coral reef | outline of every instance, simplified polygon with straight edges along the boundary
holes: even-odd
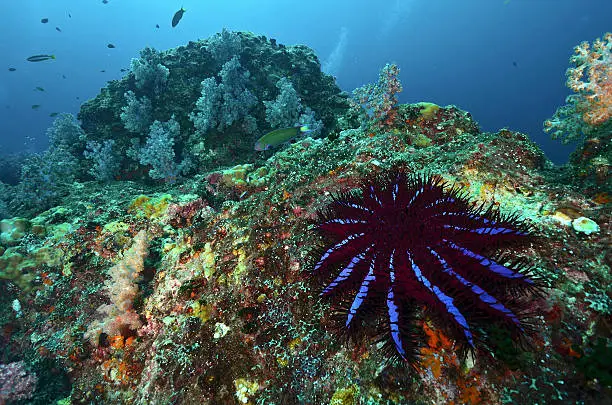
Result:
[[[125,78],[108,84],[96,98],[84,104],[79,115],[86,138],[64,153],[86,165],[69,175],[40,157],[26,164],[44,185],[47,211],[27,210],[27,218],[11,218],[0,223],[0,346],[2,370],[17,366],[24,389],[17,394],[31,404],[69,403],[334,404],[398,404],[609,403],[612,397],[609,374],[612,254],[609,249],[612,234],[610,200],[603,188],[591,195],[570,184],[527,136],[505,128],[493,133],[481,131],[470,114],[453,106],[385,104],[394,95],[379,91],[383,121],[343,95],[330,77],[322,74],[314,53],[304,46],[286,47],[262,36],[225,31],[211,38],[164,52],[146,51]],[[457,349],[458,334],[436,321],[435,312],[424,311],[417,326],[420,342],[416,366],[388,363],[383,344],[364,339],[348,346],[337,338],[332,305],[317,298],[322,286],[308,274],[320,239],[313,224],[338,195],[358,195],[369,181],[399,172],[417,176],[427,173],[462,189],[465,199],[493,208],[499,220],[518,213],[534,238],[510,247],[512,262],[528,263],[546,283],[544,293],[516,306],[531,314],[528,343],[504,325],[492,325],[486,332],[487,349],[465,357]],[[194,111],[204,78],[218,78],[221,68],[238,53],[241,67],[250,72],[247,88],[259,101],[249,113],[257,123],[257,132],[248,136],[240,122],[198,136],[189,116]],[[120,117],[128,90],[152,100],[152,121],[168,122],[174,113],[178,131],[172,130],[174,163],[192,160],[194,171],[171,182],[150,177],[151,159],[146,165],[126,153],[146,144],[150,133],[128,131]],[[289,79],[301,102],[325,125],[320,138],[301,138],[281,149],[255,154],[252,137],[269,129],[264,101],[275,102],[282,91],[276,85],[283,76]],[[107,140],[115,141],[110,151],[120,157],[117,181],[98,182],[86,171],[102,164],[100,158],[80,155],[87,148],[94,155]],[[501,244],[478,253],[493,259]],[[38,378],[35,387],[27,381],[28,375]],[[151,76],[137,70],[143,68],[158,72]],[[36,198],[34,187],[22,191]],[[516,308],[504,298],[502,305]]]
[[[289,81],[300,102],[300,114],[305,114],[304,123],[310,124],[320,122],[317,134],[324,136],[339,129],[337,120],[349,107],[348,97],[339,90],[333,78],[322,73],[318,59],[310,49],[304,46],[283,46],[263,36],[225,30],[213,37],[166,51],[158,51],[148,48],[141,52],[140,58],[134,59],[129,74],[119,81],[111,81],[97,97],[84,103],[78,116],[88,140],[100,143],[113,139],[116,156],[120,157],[120,169],[116,177],[121,180],[147,180],[146,171],[151,166],[129,152],[133,144],[145,144],[149,127],[154,121],[167,122],[173,115],[181,130],[174,138],[174,153],[179,161],[189,158],[193,168],[202,173],[212,168],[254,162],[257,157],[252,149],[255,141],[279,122],[275,118],[270,125],[266,104],[274,102],[279,95],[278,82]],[[90,166],[91,162],[83,161],[84,168]],[[286,105],[284,113],[290,113]],[[153,179],[165,180],[164,176]]]
[[[594,194],[600,189],[612,190],[612,177],[610,173],[612,150],[612,33],[606,33],[602,38],[598,38],[591,44],[586,41],[575,47],[574,54],[570,59],[570,66],[567,70],[567,85],[573,92],[566,100],[567,104],[559,108],[551,119],[544,121],[544,131],[551,133],[553,139],[560,139],[565,143],[573,141],[580,141],[580,145],[570,158],[571,167],[576,179],[589,193]]]

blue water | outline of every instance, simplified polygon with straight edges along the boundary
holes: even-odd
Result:
[[[341,88],[348,91],[365,83],[376,81],[378,72],[386,62],[399,64],[404,91],[400,96],[400,102],[430,101],[441,105],[454,104],[470,112],[484,130],[493,131],[505,127],[525,132],[544,149],[548,157],[558,163],[565,162],[573,147],[553,142],[542,131],[542,122],[551,116],[567,95],[564,75],[573,46],[585,40],[591,41],[611,30],[612,0],[335,0],[331,1],[227,0],[110,0],[104,5],[101,0],[2,0],[0,8],[0,153],[43,150],[47,143],[45,131],[52,121],[51,112],[78,112],[81,103],[95,96],[108,80],[120,78],[140,49],[146,46],[165,49],[210,36],[224,28],[250,31],[272,37],[285,44],[305,44],[315,49],[327,71],[336,75]],[[57,60],[35,63],[25,61],[32,54],[55,54]],[[170,24],[173,14],[182,6],[188,11],[175,29]],[[49,18],[49,23],[41,24],[41,18]],[[115,44],[115,49],[106,48],[108,43]],[[9,66],[18,69],[10,73]],[[39,85],[44,91],[34,90]]]

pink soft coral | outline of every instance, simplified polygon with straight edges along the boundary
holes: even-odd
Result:
[[[575,48],[575,54],[570,60],[575,66],[569,68],[567,72],[567,84],[574,92],[578,93],[577,108],[582,114],[584,122],[592,126],[598,126],[609,120],[612,115],[612,33],[606,33],[602,39],[596,39],[591,46],[588,42],[584,42]]]
[[[100,333],[104,332],[110,336],[123,335],[137,331],[142,325],[140,318],[133,307],[133,302],[138,292],[137,282],[144,267],[144,260],[147,254],[148,244],[148,239],[144,229],[135,236],[131,247],[123,253],[123,258],[108,271],[110,278],[105,283],[111,303],[100,306],[97,310],[105,315],[105,320],[94,322],[88,329],[87,336],[95,342]]]

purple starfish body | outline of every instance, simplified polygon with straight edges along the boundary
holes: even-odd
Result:
[[[500,253],[505,248],[530,241],[529,227],[513,215],[503,215],[494,209],[472,204],[458,188],[450,188],[438,176],[408,177],[400,172],[361,186],[358,192],[339,195],[319,216],[321,221],[317,226],[327,242],[312,271],[325,282],[321,297],[335,297],[336,309],[342,320],[340,328],[350,336],[373,328],[388,350],[403,360],[412,361],[418,352],[417,323],[425,314],[440,321],[440,325],[461,345],[471,349],[486,338],[485,328],[494,325],[508,330],[512,337],[520,338],[525,332],[525,300],[520,299],[540,286],[527,266]]]

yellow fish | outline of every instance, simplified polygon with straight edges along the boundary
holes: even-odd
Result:
[[[299,126],[277,129],[267,133],[258,139],[253,148],[257,151],[263,151],[279,145],[289,141],[299,135],[303,133],[311,132],[310,131],[307,125]]]

